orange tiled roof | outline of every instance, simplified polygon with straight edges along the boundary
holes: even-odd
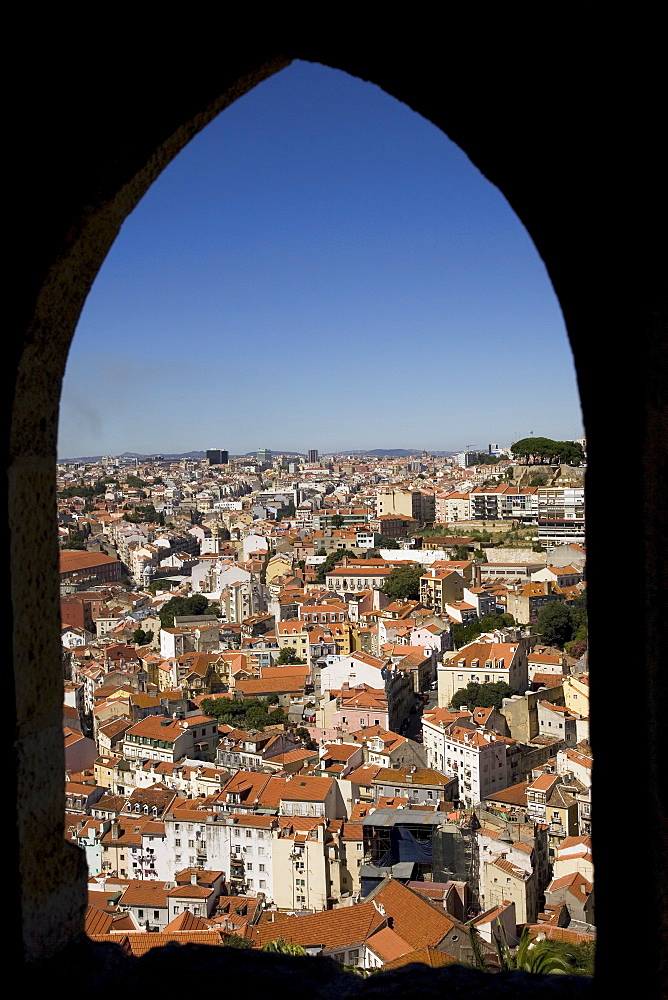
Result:
[[[327,949],[362,943],[376,929],[382,925],[385,919],[370,902],[363,902],[354,906],[301,916],[289,916],[281,920],[277,927],[274,922],[262,923],[252,930],[257,946],[261,947],[279,936],[292,943],[306,945],[317,942]]]
[[[374,951],[377,956],[381,958],[383,962],[395,960],[407,954],[412,950],[409,944],[405,941],[393,930],[389,926],[385,926],[374,933],[366,942],[367,946]]]
[[[426,965],[432,968],[439,968],[445,965],[455,963],[459,961],[454,957],[431,946],[426,947],[410,952],[392,961],[386,962],[383,967],[383,971],[387,971],[399,968],[409,964],[417,963]]]
[[[577,899],[581,902],[585,902],[591,894],[593,890],[593,884],[579,872],[576,872],[557,879],[553,879],[546,891],[549,892],[556,889],[565,888]]]
[[[220,946],[224,944],[222,933],[216,930],[193,931],[146,933],[145,932],[129,933],[125,935],[125,946],[129,954],[138,957],[155,948],[171,943],[182,944],[202,944]],[[109,937],[104,940],[108,943]]]
[[[281,800],[290,801],[324,801],[332,788],[335,779],[324,777],[296,776],[291,779],[284,781],[284,787],[281,793]]]
[[[167,907],[167,891],[164,883],[157,881],[140,880],[128,886],[123,895],[122,900],[122,905],[126,906]]]

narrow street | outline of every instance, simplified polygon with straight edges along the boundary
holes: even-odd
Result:
[[[422,719],[423,713],[432,709],[437,706],[438,698],[438,692],[429,690],[428,694],[430,699],[425,703],[420,698],[416,696],[415,703],[416,710],[409,715],[407,727],[403,733],[407,738],[414,740],[419,737],[417,741],[421,743]]]

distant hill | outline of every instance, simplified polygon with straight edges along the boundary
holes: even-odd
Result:
[[[404,449],[370,449],[344,450],[342,449],[335,453],[328,453],[328,457],[336,455],[348,455],[365,456],[377,458],[385,457],[390,458],[414,457],[419,458],[422,454],[422,449],[416,449],[412,450]],[[446,457],[455,453],[450,451],[430,451],[428,454],[439,457]]]
[[[186,459],[200,460],[206,457],[206,451],[191,451],[193,452],[175,454],[161,453],[153,453],[149,455],[137,453],[126,452],[115,457],[122,461],[136,460],[143,462],[149,458],[156,454],[160,454],[165,461],[175,461]],[[74,463],[95,464],[100,462],[104,456],[98,455],[96,456],[84,456],[72,458],[58,458],[58,463]]]
[[[423,449],[378,449],[341,449],[336,452],[326,453],[321,453],[321,457],[331,457],[352,455],[362,457],[387,458],[420,457]],[[164,461],[178,461],[186,459],[197,460],[202,460],[206,458],[206,451],[191,451],[186,453],[160,453]],[[100,462],[103,455],[59,458],[58,463],[74,463],[95,464]],[[115,457],[122,461],[135,461],[143,462],[154,455],[127,452]],[[272,449],[273,457],[281,456],[301,458],[306,457],[304,453]],[[230,458],[256,458],[257,452],[253,451],[240,455],[230,454]],[[451,451],[432,451],[428,454],[438,457],[446,457],[455,453]]]
[[[281,456],[302,458],[305,457],[305,453],[300,453],[287,450],[272,449],[272,455],[274,459]],[[251,451],[243,455],[235,456],[231,456],[231,457],[256,459],[257,455],[257,451]]]

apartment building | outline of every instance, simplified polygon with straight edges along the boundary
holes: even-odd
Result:
[[[491,793],[510,786],[520,780],[520,758],[515,741],[492,731],[479,728],[472,729],[453,723],[443,727],[438,723],[424,720],[423,729],[428,764],[435,769],[458,779],[458,797],[468,807],[475,806]]]
[[[463,600],[466,582],[463,576],[455,569],[444,567],[432,566],[420,579],[420,602],[437,614],[447,614],[446,605],[455,604]]]
[[[438,704],[440,708],[448,708],[456,691],[467,686],[471,682],[481,684],[502,681],[508,684],[518,693],[524,693],[528,685],[527,640],[522,638],[512,642],[492,642],[483,640],[470,643],[458,650],[443,654],[443,663],[437,668],[438,686]]]
[[[445,494],[437,494],[435,502],[435,515],[436,523],[442,524],[458,521],[468,521],[471,517],[471,509],[470,494],[467,492],[461,492],[453,491]]]
[[[506,605],[507,613],[512,614],[518,624],[528,624],[536,621],[541,608],[551,603],[565,601],[565,595],[557,591],[551,581],[535,582],[522,584],[513,590],[508,590],[506,598]]]
[[[434,491],[393,488],[379,489],[376,496],[376,516],[381,517],[388,514],[410,517],[422,525],[433,524],[435,520],[436,496]]]
[[[208,653],[213,652],[219,648],[219,625],[216,616],[193,616],[193,620],[175,619],[175,626],[160,629],[160,654],[165,660],[182,656],[187,653],[196,652]]]
[[[199,714],[182,719],[175,719],[158,716],[148,716],[130,728],[125,734],[123,744],[123,755],[128,760],[154,760],[175,763],[185,757],[209,761],[214,760],[219,739],[217,719]]]
[[[341,594],[371,589],[379,590],[384,586],[386,579],[392,571],[391,567],[381,566],[359,566],[339,567],[332,570],[326,575],[326,584],[327,588]]]

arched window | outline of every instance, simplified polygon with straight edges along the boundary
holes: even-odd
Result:
[[[635,109],[622,146],[611,152],[606,137],[623,103],[609,54],[616,46],[601,46],[585,13],[576,30],[583,48],[570,48],[574,25],[558,18],[537,49],[510,23],[488,37],[485,24],[470,25],[466,44],[436,51],[423,28],[414,51],[396,36],[397,50],[334,40],[326,54],[313,45],[295,46],[307,58],[323,58],[378,83],[449,132],[517,207],[553,276],[575,348],[592,451],[602,457],[614,433],[617,451],[628,456],[627,475],[638,484],[643,525],[634,648],[634,700],[647,722],[637,739],[633,763],[618,763],[612,776],[602,764],[597,776],[603,797],[626,783],[643,803],[650,850],[644,858],[647,885],[659,887],[663,871],[656,790],[660,785],[657,749],[660,649],[656,608],[665,606],[665,577],[659,567],[667,536],[659,473],[666,439],[657,432],[659,408],[666,399],[660,380],[661,300],[652,229],[660,200],[652,97],[661,90],[649,78],[655,60],[646,58],[641,73],[624,75],[625,99]],[[23,211],[28,204],[39,223],[21,243],[22,276],[11,292],[25,321],[16,337],[9,338],[6,371],[14,411],[8,421],[8,489],[14,653],[18,720],[19,842],[24,880],[24,941],[28,956],[48,955],[79,928],[80,907],[57,903],[48,911],[42,900],[71,899],[62,887],[78,884],[83,899],[86,873],[68,846],[60,851],[63,863],[43,864],[59,822],[57,802],[48,806],[34,781],[38,760],[63,751],[51,719],[60,707],[35,671],[59,672],[58,642],[47,623],[58,621],[55,549],[51,539],[57,397],[68,344],[81,304],[121,223],[165,163],[227,103],[289,60],[266,52],[295,51],[278,43],[261,53],[251,43],[202,61],[202,77],[178,81],[178,93],[171,87],[157,53],[141,48],[142,69],[121,78],[91,71],[104,55],[103,45],[69,63],[51,37],[33,62],[53,98],[35,120],[35,103],[27,104],[14,202]],[[604,552],[617,528],[607,506],[609,475],[602,460],[589,470],[589,499],[602,513],[588,540],[597,565],[589,580],[602,584],[613,567]],[[601,934],[613,963],[615,862],[602,844],[596,848],[610,876],[601,880]],[[650,965],[666,912],[654,892],[644,899]],[[56,133],[68,155],[44,169],[42,143]],[[29,595],[37,591],[44,603],[43,625],[31,620]],[[603,604],[592,608],[592,635],[605,635]],[[622,359],[601,348],[601,329],[607,342],[630,345]],[[483,102],[461,83],[474,77],[488,89]],[[603,718],[618,693],[595,692]],[[568,74],[559,73],[565,50],[574,57]],[[624,400],[623,421],[610,407],[610,400]],[[597,414],[599,386],[605,386],[607,404]],[[40,920],[34,919],[34,902],[40,898]],[[611,211],[610,189],[620,212]],[[54,118],[66,106],[72,116]],[[31,226],[21,218],[21,237]],[[108,156],[111,135],[117,155]],[[30,690],[41,691],[37,707]],[[624,29],[633,33],[633,17]],[[628,41],[618,38],[621,53]]]

